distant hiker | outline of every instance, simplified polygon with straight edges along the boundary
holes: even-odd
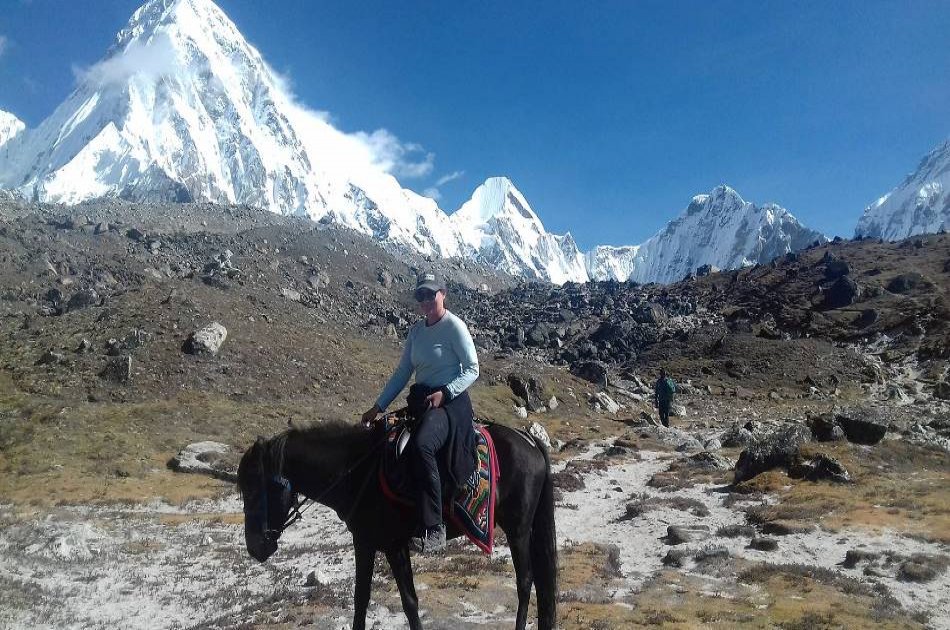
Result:
[[[415,372],[415,383],[411,386],[407,400],[410,415],[417,421],[409,444],[410,468],[420,517],[420,531],[410,541],[410,548],[422,552],[440,551],[445,548],[446,532],[442,517],[442,479],[449,481],[446,486],[453,489],[464,482],[474,471],[475,436],[473,429],[474,414],[467,389],[479,376],[479,368],[475,346],[465,323],[445,308],[446,286],[432,273],[419,275],[414,294],[424,318],[410,328],[400,362],[373,407],[362,415],[364,424],[372,423],[397,396]]]
[[[654,388],[656,404],[659,412],[661,422],[663,426],[669,427],[669,420],[670,412],[676,388],[674,381],[667,376],[665,369],[660,369],[659,377],[655,384]]]

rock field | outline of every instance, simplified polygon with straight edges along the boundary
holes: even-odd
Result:
[[[358,417],[373,401],[398,358],[402,338],[416,316],[410,293],[417,270],[435,268],[449,281],[448,307],[469,323],[483,367],[472,394],[480,419],[516,426],[538,425],[550,439],[557,498],[561,627],[950,628],[950,236],[938,234],[890,244],[872,240],[829,242],[761,266],[734,271],[701,270],[673,285],[525,283],[461,261],[429,260],[342,229],[241,207],[92,203],[69,208],[0,201],[0,626],[18,628],[349,627],[353,567],[345,529],[328,510],[317,509],[287,532],[274,559],[260,566],[244,553],[240,499],[232,483],[237,459],[257,435],[272,435],[288,425]],[[426,628],[512,627],[515,607],[513,569],[504,544],[488,559],[470,545],[455,542],[444,557],[414,559]],[[370,617],[379,628],[404,627],[396,589],[380,560]],[[651,386],[663,366],[679,384],[671,429],[658,425]]]

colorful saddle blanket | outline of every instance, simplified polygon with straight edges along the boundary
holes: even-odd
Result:
[[[443,514],[447,522],[451,522],[486,554],[491,554],[493,546],[494,514],[497,481],[499,477],[499,468],[492,439],[485,426],[476,424],[476,470],[457,491],[450,501],[444,501]],[[392,501],[404,506],[413,506],[406,460],[401,455],[409,439],[408,429],[401,425],[389,430],[387,443],[379,475],[382,492]]]

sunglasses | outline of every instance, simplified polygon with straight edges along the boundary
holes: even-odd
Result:
[[[416,301],[420,303],[434,300],[437,292],[427,289],[420,289],[415,292],[415,297]]]

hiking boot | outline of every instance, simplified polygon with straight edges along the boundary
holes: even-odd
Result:
[[[446,546],[446,530],[443,524],[424,529],[423,535],[410,538],[409,545],[411,550],[421,553],[436,553],[444,550]]]

